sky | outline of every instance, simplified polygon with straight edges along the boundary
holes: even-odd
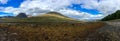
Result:
[[[15,16],[22,12],[26,13],[26,14],[31,16],[35,16],[49,12],[54,11],[54,12],[58,12],[66,16],[77,19],[82,20],[86,20],[97,19],[101,19],[106,16],[115,12],[118,10],[120,10],[120,0],[0,0],[0,16]]]

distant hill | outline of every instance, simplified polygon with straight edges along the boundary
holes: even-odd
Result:
[[[15,17],[18,18],[27,18],[27,15],[24,13],[20,13]]]
[[[103,18],[102,21],[106,21],[113,20],[120,19],[120,10],[119,10],[114,13]]]
[[[27,17],[24,13],[20,13],[17,17],[16,15],[17,18],[13,18],[1,19],[0,20],[4,20],[1,22],[5,21],[3,22],[78,22],[78,21],[68,17],[56,12],[49,12],[47,13],[42,15],[30,17]]]
[[[2,16],[4,17],[0,17],[1,18],[14,18],[14,16]]]
[[[33,22],[35,21],[40,22],[70,22],[74,21],[72,22],[77,21],[73,19],[63,15],[57,12],[49,12],[47,13],[39,16],[31,17],[27,18],[27,19]],[[33,20],[31,20],[31,19],[32,19]]]

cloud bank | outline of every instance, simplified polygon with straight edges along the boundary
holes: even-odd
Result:
[[[102,13],[103,14],[109,14],[113,13],[118,10],[120,10],[120,2],[119,4],[120,0],[83,0],[81,4],[83,4],[82,7],[88,9],[96,9]],[[86,3],[86,1],[87,1],[87,2]]]
[[[3,4],[7,4],[8,0],[0,0],[0,3]]]
[[[28,15],[36,16],[41,14],[44,13],[52,11],[55,11],[63,14],[70,17],[78,19],[100,19],[109,14],[113,13],[118,10],[120,10],[120,2],[119,4],[120,0],[24,0],[26,1],[22,2],[20,6],[18,7],[20,8],[7,7],[1,10],[4,12],[11,13],[12,13],[16,15],[21,12],[24,12]],[[83,4],[79,6],[83,7],[81,8],[90,9],[94,9],[98,10],[101,14],[95,15],[93,15],[89,13],[79,11],[68,8],[67,7],[73,4]],[[3,0],[0,0],[1,3],[4,4],[9,0],[6,0],[4,3]]]

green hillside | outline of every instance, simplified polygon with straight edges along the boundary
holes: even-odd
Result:
[[[25,18],[4,18],[0,19],[1,21],[0,22],[75,22],[77,21],[73,19],[65,16],[59,13],[51,12],[49,12],[49,13],[38,16],[31,17]]]
[[[102,21],[106,21],[113,20],[120,19],[120,10],[119,10],[114,13],[103,18]]]

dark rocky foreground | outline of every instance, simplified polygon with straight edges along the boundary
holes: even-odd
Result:
[[[86,39],[85,41],[120,41],[120,22],[106,22],[105,21],[106,25],[99,29],[95,32],[90,34]],[[1,27],[0,30],[0,41],[20,41],[16,39],[17,37],[17,33],[11,33],[7,30],[10,28],[6,27]],[[75,40],[78,41],[80,40]]]
[[[120,41],[120,22],[106,22],[106,25],[101,28],[94,33],[90,35],[89,36],[87,40],[90,41]]]
[[[7,27],[4,27],[0,28],[0,41],[19,41],[15,38],[17,37],[17,33],[11,33],[9,32]]]

